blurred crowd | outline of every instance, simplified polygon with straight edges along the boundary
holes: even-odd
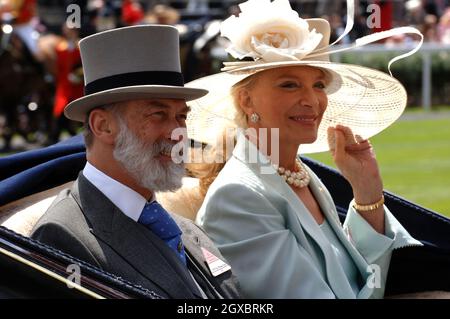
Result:
[[[424,35],[426,42],[433,42],[437,43],[450,44],[450,0],[360,0],[355,2],[357,3],[357,13],[355,19],[355,25],[349,37],[343,39],[343,44],[351,43],[356,39],[374,32],[378,32],[391,29],[395,27],[412,26],[420,30]],[[345,12],[346,8],[344,2],[336,1],[319,0],[318,3],[325,4],[316,6],[312,16],[321,16],[329,21],[332,27],[334,33],[331,37],[338,38],[340,34],[344,32],[345,24]],[[375,21],[371,4],[376,4],[381,11],[380,21]],[[389,40],[400,43],[406,40],[403,36]],[[370,28],[369,25],[377,24]]]
[[[239,14],[238,1],[232,0],[141,0],[88,0],[72,1],[50,0],[0,0],[1,35],[0,44],[0,149],[8,150],[11,146],[11,140],[14,134],[21,134],[29,143],[50,144],[58,141],[63,130],[74,135],[79,128],[75,123],[68,122],[62,114],[65,105],[83,94],[83,76],[78,41],[82,38],[96,32],[124,26],[155,23],[173,25],[179,30],[182,65],[186,82],[218,71],[225,56],[223,39],[218,38],[220,21],[232,14]],[[421,30],[428,42],[450,44],[450,0],[357,0],[355,25],[351,33],[342,39],[342,44],[350,43],[362,36],[400,26],[412,25]],[[344,32],[346,12],[345,0],[299,0],[290,2],[303,18],[320,16],[330,21],[333,30],[332,41]],[[373,12],[367,9],[370,4],[377,4],[382,13],[375,26],[369,27],[367,22],[373,18]],[[67,21],[77,22],[73,14],[79,9],[79,28],[68,28]],[[388,43],[398,43],[409,41],[404,36],[389,39]]]

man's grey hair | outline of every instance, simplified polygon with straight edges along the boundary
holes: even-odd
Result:
[[[119,102],[108,105],[97,107],[89,111],[86,116],[83,127],[83,135],[86,147],[88,149],[92,147],[95,136],[93,133],[89,124],[89,119],[91,112],[95,109],[100,109],[98,108],[110,110],[116,117],[117,118],[121,116],[123,107],[124,107],[128,104],[128,100],[124,102]]]

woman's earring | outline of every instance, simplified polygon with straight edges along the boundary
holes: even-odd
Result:
[[[260,118],[258,114],[256,113],[252,113],[250,117],[251,122],[255,123],[259,122]]]

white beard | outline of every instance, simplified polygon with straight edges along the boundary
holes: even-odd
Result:
[[[119,121],[120,131],[115,141],[115,146],[113,155],[116,160],[121,163],[134,179],[144,188],[154,191],[174,191],[182,186],[182,179],[185,174],[184,163],[177,164],[173,162],[162,163],[156,158],[163,150],[170,154],[171,150],[174,145],[164,140],[150,145],[147,145],[142,141],[130,130],[122,119],[118,118]]]

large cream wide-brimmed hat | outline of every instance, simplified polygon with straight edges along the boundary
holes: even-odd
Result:
[[[362,66],[330,62],[329,55],[342,50],[333,50],[333,44],[329,45],[330,27],[328,21],[321,19],[301,19],[296,11],[292,10],[288,0],[250,0],[240,5],[241,13],[238,17],[231,17],[222,23],[221,35],[229,38],[231,44],[227,51],[235,58],[251,58],[251,61],[226,62],[222,72],[187,83],[186,87],[207,89],[209,93],[205,96],[189,103],[191,109],[187,123],[189,137],[194,140],[213,145],[219,141],[224,129],[228,127],[236,127],[234,120],[236,112],[229,90],[236,84],[255,73],[274,68],[297,66],[308,66],[320,68],[330,75],[331,83],[327,86],[328,106],[319,128],[317,140],[313,143],[300,146],[299,153],[314,153],[328,150],[327,128],[339,124],[350,127],[354,133],[364,138],[372,137],[386,128],[399,118],[406,106],[407,94],[401,83],[389,74]],[[416,29],[408,27],[394,29],[358,39],[354,45],[344,50],[355,48],[400,33],[411,33],[421,35]],[[346,33],[351,30],[353,22],[353,2],[348,0],[348,22]],[[422,39],[412,51],[395,58],[390,62],[389,66],[397,60],[412,54],[418,50],[422,42]]]
[[[70,119],[83,122],[89,111],[96,107],[129,100],[160,98],[192,100],[203,96],[208,92],[204,89],[184,87],[184,82],[181,70],[179,54],[179,36],[176,27],[162,25],[143,25],[114,29],[98,33],[85,38],[80,41],[80,48],[85,80],[85,96],[78,99],[68,104],[65,109],[64,114]]]

